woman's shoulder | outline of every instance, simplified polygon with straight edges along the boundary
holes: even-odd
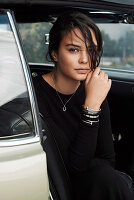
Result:
[[[32,79],[34,86],[35,87],[39,87],[42,80],[42,75],[38,73],[34,73],[33,75],[32,73]]]
[[[35,90],[36,92],[37,90],[37,94],[40,90],[41,91],[45,89],[46,91],[51,89],[52,86],[50,85],[46,77],[44,76],[46,75],[39,74],[35,74],[37,75],[32,78],[33,79],[33,83]]]
[[[33,77],[33,83],[35,91],[36,99],[37,97],[38,107],[40,112],[43,116],[47,116],[49,112],[48,99],[47,97],[49,92],[47,88],[47,84],[43,78],[42,75],[38,74],[37,75]]]

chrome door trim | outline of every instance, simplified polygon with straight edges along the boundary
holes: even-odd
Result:
[[[12,139],[0,140],[0,147],[6,147],[15,146],[28,144],[40,142],[40,137],[38,136],[35,136],[27,138],[16,139]]]
[[[54,200],[50,191],[49,192],[50,200]]]

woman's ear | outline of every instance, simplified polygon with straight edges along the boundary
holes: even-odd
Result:
[[[54,51],[52,51],[51,55],[52,57],[55,62],[58,62],[57,53]]]

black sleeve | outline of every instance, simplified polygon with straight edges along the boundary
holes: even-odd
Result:
[[[97,144],[96,157],[107,160],[113,167],[114,165],[115,159],[115,155],[113,142],[112,135],[111,123],[110,116],[110,112],[107,100],[105,100],[102,105],[102,108],[103,112],[101,112],[100,116],[100,120],[98,134],[98,140]]]
[[[94,162],[98,162],[103,160],[112,165],[114,161],[114,151],[112,137],[109,112],[107,101],[105,100],[102,105],[101,108],[101,112],[100,119],[99,123],[95,123],[94,125],[88,125],[84,123],[83,124],[82,120],[79,126],[79,131],[77,135],[73,141],[70,147],[69,156],[71,170],[76,171],[82,171],[87,170],[89,166],[93,164]]]

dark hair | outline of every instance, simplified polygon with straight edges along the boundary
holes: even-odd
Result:
[[[99,64],[102,53],[102,38],[101,33],[99,29],[95,23],[86,15],[80,12],[76,11],[70,11],[72,12],[67,12],[58,17],[56,21],[50,31],[49,40],[49,47],[48,51],[49,55],[53,62],[54,62],[52,55],[51,56],[52,51],[57,51],[58,53],[59,46],[61,41],[66,34],[72,31],[76,34],[74,30],[75,28],[79,28],[85,39],[85,41],[84,41],[88,52],[90,56],[91,62],[91,70],[95,69]],[[92,39],[92,36],[89,28],[91,28],[95,34],[97,42],[97,48],[95,45]],[[90,45],[90,47],[87,46],[87,41]]]

